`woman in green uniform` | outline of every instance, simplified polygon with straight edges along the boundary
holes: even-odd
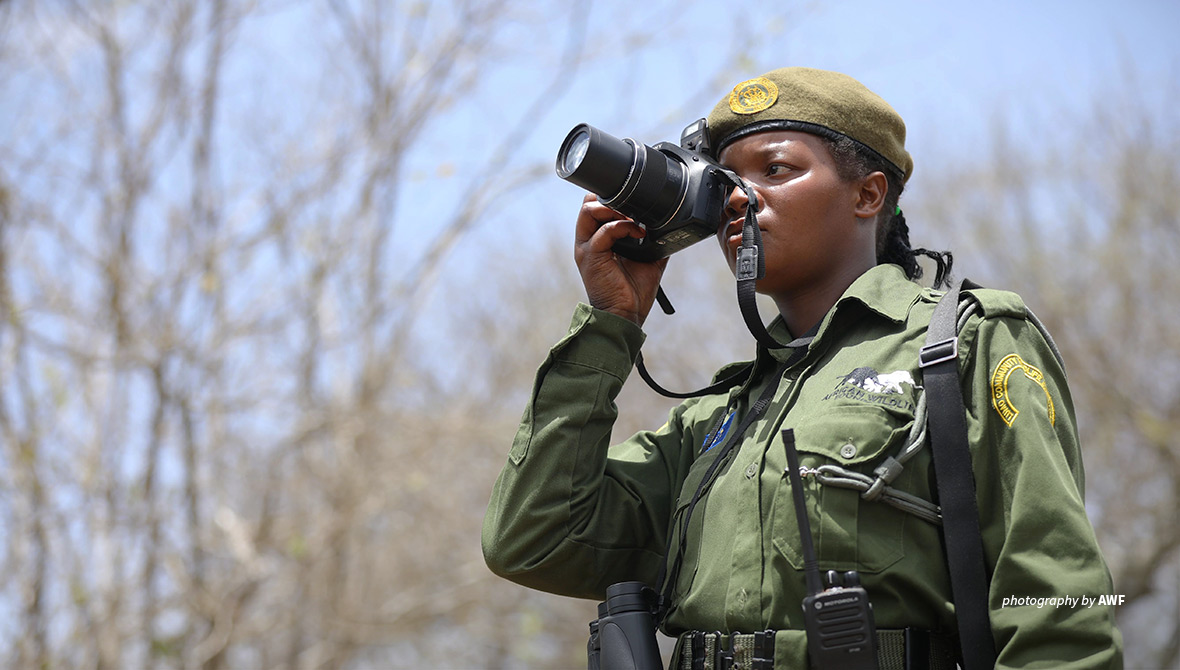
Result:
[[[923,417],[927,406],[918,359],[939,293],[919,286],[918,254],[936,258],[942,281],[950,256],[912,249],[897,199],[913,169],[900,116],[877,95],[844,74],[786,67],[740,84],[709,115],[708,133],[718,161],[741,177],[754,195],[767,271],[756,287],[779,308],[769,333],[792,348],[759,349],[755,376],[725,392],[689,400],[673,409],[665,426],[609,446],[615,397],[635,360],[665,263],[629,262],[610,251],[618,239],[644,236],[643,229],[587,196],[576,221],[575,257],[588,297],[575,311],[570,329],[545,360],[484,521],[483,546],[488,565],[498,574],[531,588],[600,600],[608,585],[633,579],[656,585],[667,557],[668,601],[662,630],[680,638],[673,666],[693,667],[693,638],[711,630],[730,635],[772,630],[774,667],[808,668],[801,602],[806,595],[801,541],[786,464],[783,429],[792,429],[804,476],[802,488],[821,570],[857,571],[868,593],[882,641],[897,630],[926,631],[909,653],[936,667],[958,647],[955,613],[937,513],[937,495]],[[987,576],[987,611],[999,668],[1121,668],[1121,643],[1111,605],[1081,606],[1080,598],[1112,594],[1111,579],[1083,506],[1084,480],[1070,392],[1054,347],[1016,294],[978,288],[964,295],[971,306],[960,320],[957,353]],[[741,435],[694,506],[694,495],[719,446],[769,385],[770,402]],[[748,202],[744,189],[734,189],[717,239],[732,269]],[[888,496],[866,490],[890,457],[900,467],[888,475]]]

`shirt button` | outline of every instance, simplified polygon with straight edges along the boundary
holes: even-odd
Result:
[[[752,479],[757,473],[757,462],[753,462],[745,469],[745,474],[748,479]]]
[[[850,443],[849,443],[840,448],[840,455],[846,459],[850,459],[856,456],[857,452],[856,446]]]

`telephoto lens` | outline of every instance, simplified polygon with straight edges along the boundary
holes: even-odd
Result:
[[[684,164],[653,148],[630,139],[618,139],[587,124],[579,124],[568,134],[558,154],[556,167],[558,176],[597,195],[602,203],[633,219],[650,230],[663,226],[679,212],[684,202],[688,183],[687,170]]]
[[[659,595],[651,588],[640,582],[622,582],[608,587],[605,603],[607,614],[598,619],[599,661],[602,669],[621,670],[658,670],[662,668],[662,661],[656,639],[656,624],[654,614]]]
[[[600,202],[645,227],[646,235],[641,238],[626,237],[615,242],[612,250],[622,257],[643,262],[656,261],[713,235],[725,221],[724,210],[730,189],[740,184],[738,176],[721,166],[701,148],[707,143],[706,125],[703,119],[687,128],[682,140],[686,146],[663,142],[650,146],[628,139],[618,139],[587,124],[575,125],[563,142],[556,158],[556,172],[559,177],[595,194]]]
[[[608,199],[620,192],[627,178],[634,168],[636,153],[632,142],[618,139],[587,124],[580,124],[569,133],[558,154],[557,169],[558,176],[602,197]]]

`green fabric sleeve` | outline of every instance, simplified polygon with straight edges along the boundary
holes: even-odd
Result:
[[[1084,506],[1084,480],[1073,405],[1063,370],[1040,331],[1023,317],[1023,309],[998,315],[994,314],[965,327],[964,338],[970,354],[963,372],[965,397],[972,399],[967,414],[985,555],[991,574],[989,601],[991,622],[998,653],[997,668],[1122,668],[1121,639],[1114,622],[1114,607],[1100,598],[1114,593],[1112,581]]]
[[[483,524],[482,543],[486,562],[495,573],[528,587],[569,596],[601,599],[610,584],[634,579],[654,583],[662,561],[672,501],[692,450],[684,448],[679,419],[692,401],[673,409],[668,423],[658,431],[640,433],[610,449],[611,429],[618,412],[613,401],[629,373],[644,337],[641,330],[631,322],[582,304],[577,308],[568,335],[553,347],[537,373],[532,396],[514,440],[508,460],[495,485]]]

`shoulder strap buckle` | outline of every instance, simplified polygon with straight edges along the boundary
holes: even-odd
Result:
[[[921,349],[919,355],[919,367],[924,369],[941,363],[957,359],[958,353],[958,341],[957,336],[943,340],[924,345]]]

